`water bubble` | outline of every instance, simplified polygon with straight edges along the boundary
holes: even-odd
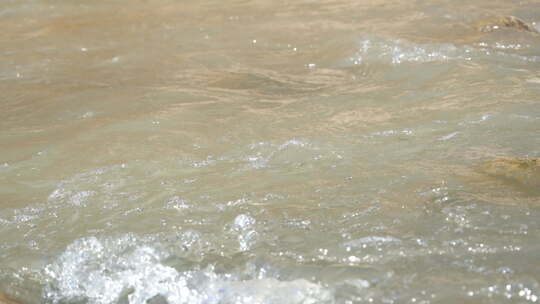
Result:
[[[91,111],[87,111],[89,112],[86,112],[80,116],[83,119],[91,118],[94,117],[95,113]]]
[[[238,230],[244,230],[255,224],[256,220],[252,217],[248,215],[243,214],[239,214],[234,220],[233,229]]]
[[[171,197],[165,204],[166,208],[169,209],[174,209],[179,211],[184,209],[188,209],[190,207],[187,202],[188,201],[184,200],[177,196],[173,196],[175,197]]]

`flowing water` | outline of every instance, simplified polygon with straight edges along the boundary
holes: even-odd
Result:
[[[0,7],[0,292],[23,303],[306,303],[540,303],[540,168],[508,165],[514,159],[540,158],[540,2],[534,1],[479,0],[472,1],[234,0],[142,0],[124,1],[4,0]],[[502,159],[504,165],[494,173],[489,166]],[[525,23],[508,22],[513,15]]]

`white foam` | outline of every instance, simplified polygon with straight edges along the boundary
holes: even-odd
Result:
[[[238,233],[239,251],[246,251],[250,249],[256,242],[257,235],[258,235],[257,231],[253,229],[254,224],[255,226],[256,221],[253,217],[243,214],[239,214],[235,219],[233,223],[232,229]]]
[[[196,267],[192,270],[180,271],[161,262],[168,257],[168,252],[158,245],[151,246],[130,235],[116,239],[99,239],[92,237],[77,240],[72,244],[51,264],[46,267],[44,272],[47,278],[45,293],[46,298],[54,303],[76,301],[100,304],[123,302],[138,304],[159,296],[169,303],[187,304],[268,303],[294,304],[299,303],[333,303],[333,292],[319,285],[302,279],[290,281],[282,281],[269,277],[258,277],[254,275],[252,279],[239,279],[235,274],[217,273],[209,266],[201,270]]]
[[[242,214],[241,214],[237,216],[234,221],[234,229],[239,230],[243,230],[247,229],[253,225],[257,221],[254,218],[248,215]]]

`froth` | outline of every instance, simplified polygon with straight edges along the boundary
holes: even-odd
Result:
[[[237,275],[230,273],[217,273],[212,265],[202,268],[195,266],[188,270],[180,270],[166,264],[165,260],[170,256],[161,245],[150,245],[130,234],[119,238],[100,239],[92,237],[77,240],[72,244],[52,263],[47,266],[44,271],[47,278],[45,297],[55,303],[66,301],[97,303],[116,303],[120,302],[145,303],[149,300],[159,298],[169,303],[188,303],[192,304],[205,303],[281,303],[289,304],[300,303],[333,303],[333,295],[331,291],[315,283],[302,279],[290,281],[281,281],[275,278],[255,276],[240,279]]]

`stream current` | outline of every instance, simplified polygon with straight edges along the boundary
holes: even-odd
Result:
[[[285,1],[141,0],[126,1],[4,0],[0,8],[0,293],[23,303],[315,304],[320,303],[540,303],[540,168],[507,167],[493,174],[485,166],[495,160],[540,158],[540,2],[485,0],[474,1],[310,0]],[[528,26],[509,21],[513,15]]]

